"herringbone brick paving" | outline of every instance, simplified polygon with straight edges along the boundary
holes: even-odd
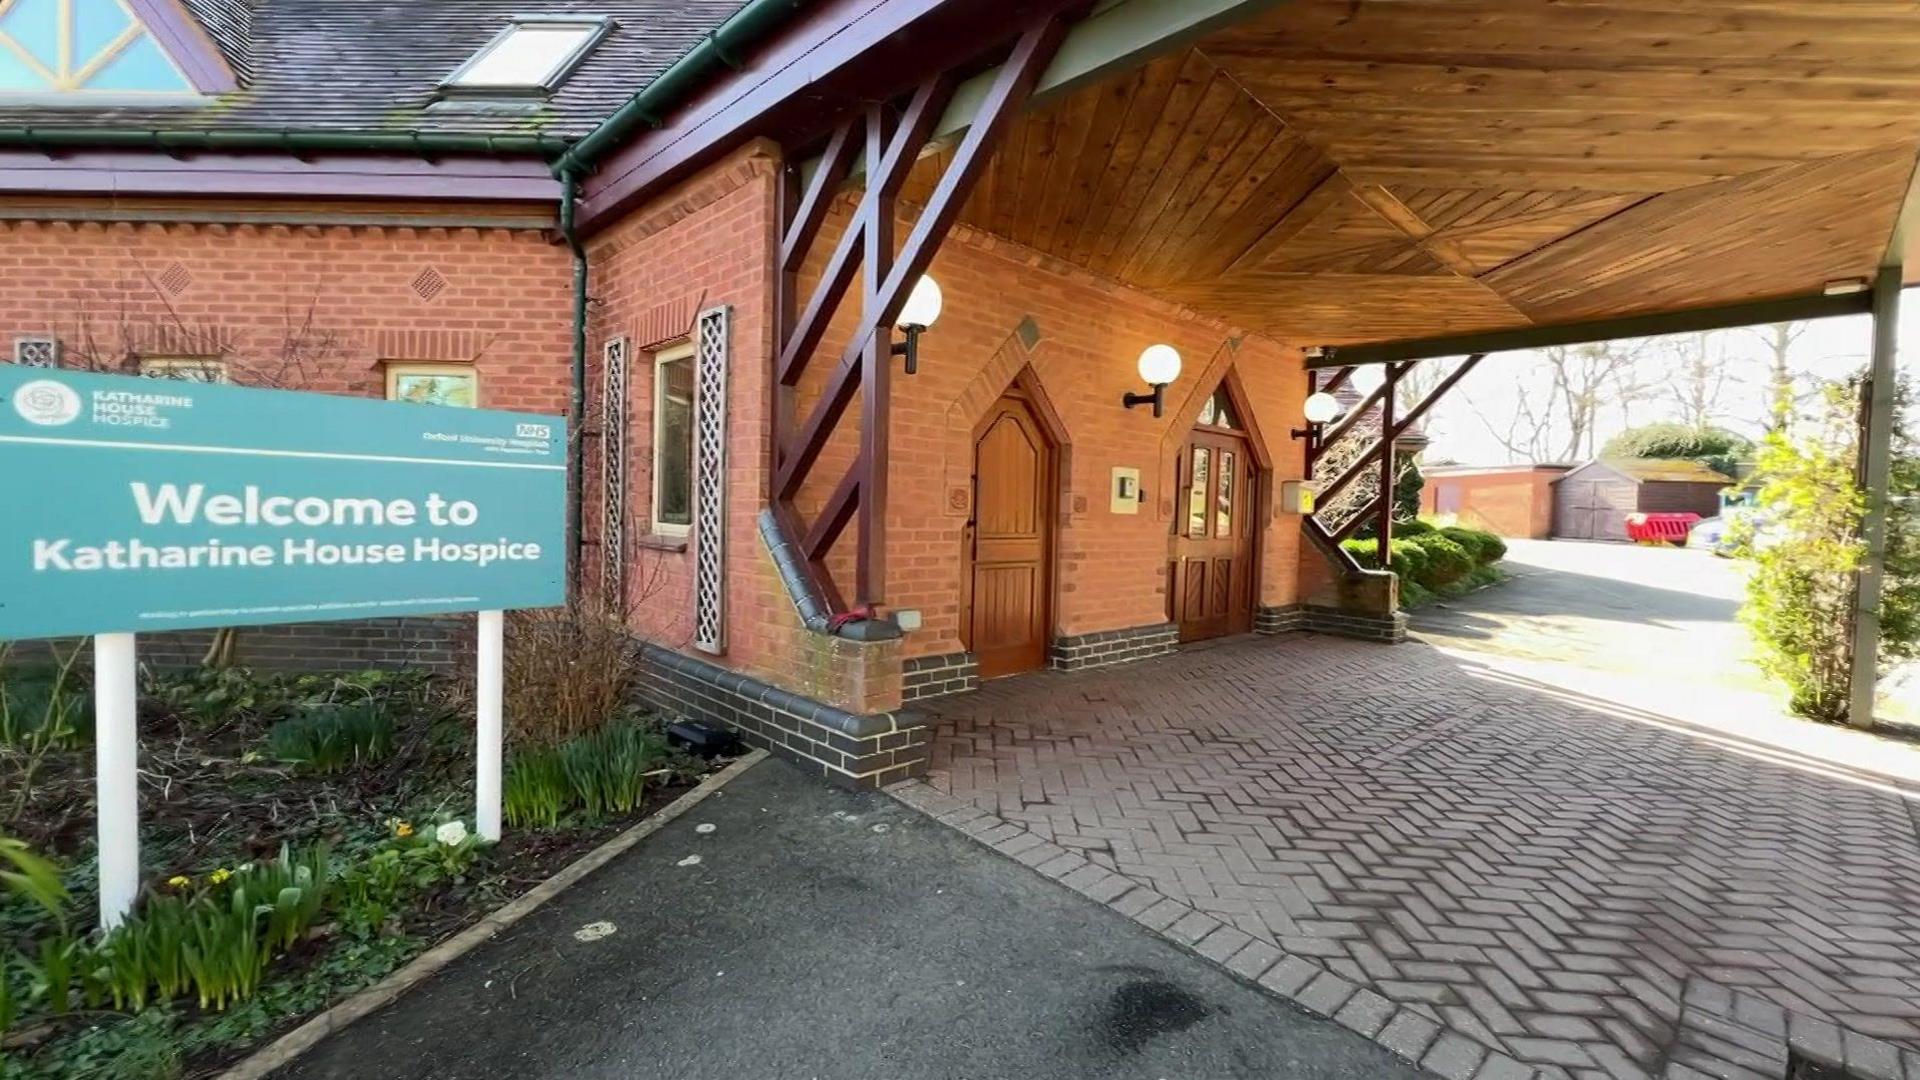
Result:
[[[940,717],[930,786],[1175,902],[1175,919],[1189,907],[1263,942],[1434,1020],[1447,1030],[1554,1074],[1599,1078],[1657,1076],[1688,979],[1707,979],[1908,1047],[1920,1048],[1920,853],[1911,803],[1889,787],[1790,767],[1507,679],[1421,644],[1392,648],[1307,636],[1226,641],[1125,668],[1014,679],[932,705]]]

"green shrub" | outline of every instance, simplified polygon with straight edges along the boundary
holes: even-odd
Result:
[[[1428,559],[1417,582],[1431,592],[1462,578],[1474,568],[1474,559],[1461,545],[1441,534],[1432,534],[1406,541],[1421,548]]]
[[[1441,535],[1457,543],[1465,550],[1477,565],[1485,565],[1503,558],[1507,550],[1503,540],[1488,531],[1460,526],[1450,526],[1440,530]]]
[[[323,773],[335,773],[356,764],[382,760],[393,752],[395,723],[383,703],[372,698],[346,704],[310,706],[297,716],[274,725],[268,736],[269,753],[278,760]]]
[[[1427,552],[1411,539],[1394,539],[1390,545],[1390,569],[1399,574],[1403,582],[1419,578],[1425,571],[1428,560]],[[1353,555],[1362,567],[1368,569],[1378,569],[1377,550],[1377,541],[1370,539],[1350,539],[1342,543],[1343,548]]]
[[[1760,518],[1737,519],[1731,535],[1741,555],[1754,561],[1741,617],[1754,635],[1760,667],[1788,688],[1790,709],[1801,716],[1834,723],[1872,720],[1851,716],[1852,624],[1860,568],[1867,551],[1861,532],[1872,499],[1857,483],[1859,386],[1835,382],[1823,385],[1813,404],[1765,440],[1758,463]],[[1908,418],[1912,387],[1903,380],[1894,387],[1893,457],[1886,513],[1886,576],[1879,609],[1881,664],[1888,666],[1920,655],[1920,439]],[[1764,520],[1764,537],[1755,527]]]
[[[1734,432],[1712,427],[1695,427],[1675,422],[1660,422],[1626,430],[1612,438],[1603,446],[1599,455],[1603,459],[1699,460],[1730,477],[1735,475],[1739,463],[1753,456],[1755,448],[1751,441]]]
[[[515,751],[504,783],[503,810],[508,824],[553,827],[565,813],[577,809],[590,818],[631,812],[641,804],[648,774],[668,755],[665,741],[658,733],[633,723],[618,723],[550,749],[528,746]]]
[[[1489,564],[1501,561],[1507,556],[1509,547],[1503,538],[1490,532],[1481,532],[1482,542],[1486,553],[1485,562]]]
[[[537,826],[547,828],[555,827],[572,802],[572,790],[559,750],[530,746],[514,751],[504,782],[503,793],[503,811],[506,822],[513,827]]]
[[[267,725],[292,716],[307,696],[296,689],[293,681],[282,676],[259,675],[240,667],[204,667],[195,669],[151,671],[144,673],[142,695],[150,707],[203,731],[216,731],[230,726],[250,724]]]
[[[1395,537],[1409,539],[1430,534],[1436,531],[1436,526],[1426,521],[1418,519],[1412,519],[1404,521],[1396,521],[1393,527]]]
[[[1403,579],[1399,583],[1400,607],[1404,610],[1415,609],[1428,603],[1435,599],[1434,595],[1415,581]]]

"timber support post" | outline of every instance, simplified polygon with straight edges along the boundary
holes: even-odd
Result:
[[[771,506],[778,525],[799,547],[801,567],[833,612],[868,609],[885,602],[888,439],[893,326],[913,287],[926,272],[989,161],[1000,134],[1026,104],[1066,31],[1062,19],[1047,16],[1022,31],[986,91],[949,164],[896,256],[894,240],[898,194],[955,94],[954,73],[939,72],[920,84],[897,114],[884,104],[872,103],[834,128],[818,166],[802,187],[802,171],[789,165],[782,177],[779,256]],[[811,523],[802,521],[794,501],[856,395],[860,401],[860,450]],[[835,196],[851,174],[861,147],[865,191],[804,306],[797,292],[798,274],[822,230]],[[807,415],[798,416],[798,389],[837,308],[852,286],[858,270],[860,319]],[[856,526],[858,552],[851,607],[827,568],[827,557],[850,524]]]
[[[1858,484],[1867,501],[1861,536],[1864,548],[1856,585],[1852,632],[1849,725],[1866,730],[1874,727],[1881,628],[1879,611],[1883,595],[1888,529],[1894,407],[1897,390],[1897,346],[1902,268],[1897,261],[1880,269],[1873,286],[1873,325],[1870,367],[1863,389],[1862,423],[1859,442]]]

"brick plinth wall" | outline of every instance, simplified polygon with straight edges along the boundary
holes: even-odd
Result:
[[[275,625],[240,629],[234,664],[265,671],[320,672],[365,669],[423,669],[439,673],[454,673],[470,668],[474,645],[470,618],[450,616]],[[136,641],[140,663],[157,668],[182,668],[200,665],[215,631],[205,630],[141,634]],[[46,641],[17,642],[11,657],[16,660],[40,660],[50,655]]]
[[[1275,606],[1262,605],[1255,610],[1254,633],[1262,635],[1273,635],[1306,629],[1305,609],[1297,604]]]
[[[1287,605],[1258,608],[1255,617],[1255,633],[1265,635],[1304,631],[1398,645],[1407,639],[1407,621],[1404,613],[1396,611],[1389,614],[1359,612],[1314,605]]]
[[[1172,623],[1162,623],[1120,630],[1106,631],[1056,638],[1050,653],[1050,666],[1056,670],[1069,671],[1118,664],[1171,654],[1178,645],[1178,626]]]
[[[903,668],[902,699],[907,702],[943,696],[975,690],[979,684],[978,667],[975,657],[969,651],[918,657],[906,661]]]
[[[1404,613],[1397,611],[1386,614],[1365,613],[1308,605],[1302,609],[1302,629],[1335,636],[1393,644],[1405,642],[1407,634],[1407,620]]]
[[[736,730],[751,745],[771,750],[841,785],[871,790],[926,774],[931,733],[926,718],[909,710],[859,716],[657,645],[642,647],[644,666],[641,679],[642,695],[664,710]]]

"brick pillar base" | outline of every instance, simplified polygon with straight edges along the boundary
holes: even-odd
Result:
[[[1317,589],[1289,616],[1282,613],[1287,609],[1263,609],[1256,620],[1256,628],[1268,634],[1282,629],[1302,629],[1333,635],[1394,644],[1403,642],[1407,635],[1406,616],[1399,610],[1397,574],[1384,571],[1364,570],[1354,574],[1335,574]]]
[[[746,675],[653,644],[642,645],[641,694],[661,709],[735,730],[751,745],[772,751],[844,786],[869,789],[924,775],[928,766],[930,734],[927,717],[912,710],[859,714],[773,686]]]

